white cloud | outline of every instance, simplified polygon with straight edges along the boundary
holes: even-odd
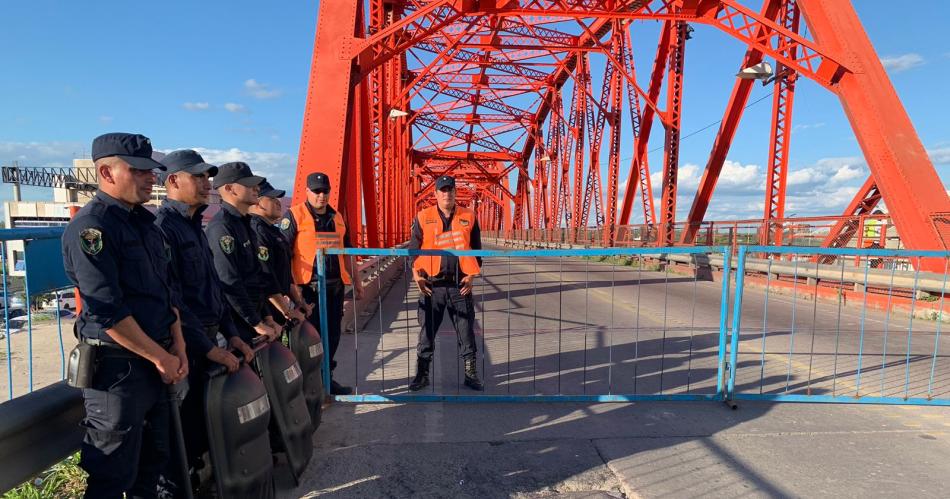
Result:
[[[229,103],[224,104],[224,108],[228,111],[234,113],[246,112],[245,106],[235,103]]]
[[[282,94],[282,91],[278,89],[272,89],[269,84],[262,83],[258,82],[254,79],[249,79],[244,82],[245,92],[255,98],[260,99],[270,99],[278,97]]]
[[[185,102],[182,107],[189,111],[204,111],[210,109],[210,104],[207,102]]]
[[[897,56],[887,56],[880,59],[885,69],[885,70],[897,73],[911,69],[919,66],[925,64],[925,59],[920,55],[916,53],[909,53]]]
[[[928,149],[928,154],[932,162],[936,165],[941,165],[950,164],[950,147],[937,147],[939,148]]]
[[[209,163],[219,165],[225,163],[238,161],[247,163],[255,173],[266,177],[276,188],[288,190],[292,188],[293,180],[296,168],[296,156],[287,153],[273,152],[263,152],[245,151],[237,148],[223,149],[215,149],[199,147],[190,147],[198,152]]]
[[[806,124],[798,124],[793,127],[793,132],[803,130],[813,129],[825,127],[826,123],[824,122],[816,122],[818,123]]]
[[[91,142],[86,143],[75,141],[56,141],[52,142],[0,142],[0,159],[5,164],[16,160],[23,166],[52,167],[62,167],[71,166],[73,158],[89,157],[89,150]]]
[[[831,182],[835,183],[839,183],[860,178],[867,178],[863,168],[857,167],[853,167],[850,165],[845,165],[838,169],[831,178]]]

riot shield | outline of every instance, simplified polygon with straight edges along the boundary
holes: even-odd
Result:
[[[267,391],[271,403],[272,421],[279,442],[286,455],[295,483],[306,467],[312,455],[313,449],[312,437],[313,433],[309,412],[302,390],[303,383],[301,369],[293,353],[279,342],[272,342],[255,355],[254,363]]]
[[[209,450],[217,484],[218,496],[222,498],[270,498],[274,497],[273,478],[273,462],[268,430],[271,413],[270,403],[264,384],[248,365],[243,364],[238,371],[228,374],[222,369],[209,373],[208,385],[205,394],[206,422],[209,441]]]
[[[319,427],[322,419],[322,404],[325,396],[323,372],[322,367],[324,355],[321,337],[314,327],[307,320],[289,330],[288,334],[289,346],[292,352],[296,356],[302,372],[303,382],[303,390],[314,431]]]

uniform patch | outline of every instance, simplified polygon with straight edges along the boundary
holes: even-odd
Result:
[[[290,221],[289,218],[283,218],[281,221],[279,226],[281,230],[285,230],[289,229],[290,225]]]
[[[81,231],[80,234],[81,249],[86,253],[93,256],[97,255],[103,249],[102,233],[100,230],[93,228],[88,228]]]
[[[257,256],[260,261],[265,262],[269,260],[269,251],[268,247],[264,246],[259,246],[258,249]]]
[[[469,221],[465,219],[460,219],[459,221],[462,226],[467,226],[469,225]]]
[[[234,250],[234,239],[231,235],[226,235],[219,238],[219,243],[222,250],[226,254],[231,254]]]

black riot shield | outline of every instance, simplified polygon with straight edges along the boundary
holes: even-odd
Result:
[[[309,462],[313,451],[312,435],[313,431],[309,413],[302,389],[303,382],[301,370],[296,358],[291,351],[279,342],[273,342],[256,354],[253,361],[265,386],[272,405],[272,422],[281,446],[286,455],[294,480],[297,481]]]
[[[319,426],[322,418],[322,403],[325,396],[323,371],[322,367],[324,355],[322,340],[315,328],[309,322],[305,321],[290,330],[288,334],[289,346],[292,352],[296,356],[302,372],[303,382],[303,390],[311,418],[311,422],[315,432]]]
[[[273,478],[273,462],[268,430],[271,410],[267,392],[264,384],[248,365],[242,365],[239,370],[231,374],[219,370],[210,377],[205,395],[206,420],[210,454],[218,489],[218,496],[222,498],[270,498],[274,497]]]

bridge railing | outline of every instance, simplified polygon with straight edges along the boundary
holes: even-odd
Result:
[[[63,269],[60,245],[63,228],[0,229],[0,278],[2,282],[2,325],[0,329],[3,361],[5,365],[4,388],[8,401],[0,406],[0,492],[12,488],[66,457],[78,448],[82,433],[79,423],[83,413],[80,391],[69,387],[60,381],[65,377],[65,351],[75,344],[71,325],[74,320],[75,300],[68,295],[71,291]]]
[[[338,366],[332,378],[355,388],[355,395],[336,397],[340,400],[362,402],[451,400],[504,401],[572,400],[578,401],[669,400],[722,400],[729,296],[728,262],[724,270],[727,278],[710,286],[705,282],[709,258],[731,259],[728,247],[680,247],[497,251],[449,251],[386,249],[327,250],[329,254],[342,254],[345,258],[387,257],[396,259],[402,274],[392,279],[387,292],[377,292],[372,303],[356,302],[356,315],[368,314],[365,322],[343,337],[335,358]],[[450,255],[483,258],[483,271],[473,286],[471,301],[453,293],[445,307],[445,321],[440,321],[439,307],[424,299],[412,278],[411,259]],[[474,319],[474,340],[478,370],[486,387],[482,393],[465,387],[463,358],[469,350],[451,329],[435,335],[430,386],[414,393],[407,389],[416,371],[422,321],[458,325],[464,330],[468,319]],[[692,261],[697,271],[689,278],[667,271],[656,274],[650,257],[674,254]],[[700,303],[697,293],[714,295]],[[326,292],[320,318],[326,318]]]
[[[767,223],[761,219],[756,219],[701,222],[695,226],[696,234],[690,246],[732,246],[764,244],[780,246],[821,247],[835,227],[843,227],[845,235],[851,235],[840,245],[859,248],[870,247],[884,248],[889,247],[900,248],[900,243],[890,217],[886,215],[863,215],[846,217],[803,217],[776,219]],[[590,246],[604,246],[604,227],[583,227],[579,228],[523,229],[497,231],[483,231],[484,237],[545,243]],[[659,245],[657,225],[634,224],[615,226],[615,247],[650,247]],[[688,224],[681,222],[674,224],[674,245],[679,246],[679,241]]]

